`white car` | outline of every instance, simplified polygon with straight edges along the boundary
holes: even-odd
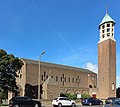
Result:
[[[57,107],[68,106],[75,107],[76,106],[76,102],[66,97],[57,97],[53,99],[52,104],[54,107],[57,106]]]

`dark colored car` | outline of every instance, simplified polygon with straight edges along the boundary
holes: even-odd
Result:
[[[116,98],[116,99],[111,102],[112,103],[106,104],[102,107],[120,107],[120,99],[118,98]]]
[[[116,98],[117,97],[108,97],[105,101],[106,104],[109,104],[113,102]]]
[[[104,102],[96,98],[90,97],[92,98],[83,99],[82,101],[82,105],[90,105],[88,106],[95,105],[102,105],[103,103]]]
[[[18,96],[11,98],[9,101],[9,107],[41,107],[41,103],[39,101],[35,100],[32,99],[26,96],[22,97],[24,96]]]

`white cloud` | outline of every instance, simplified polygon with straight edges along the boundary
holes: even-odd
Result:
[[[119,80],[120,82],[120,76],[117,76],[117,80]]]
[[[96,64],[94,64],[90,62],[88,63],[86,63],[84,68],[88,69],[98,74],[98,65]],[[118,74],[117,73],[116,80],[117,82],[116,87],[120,87],[120,75]]]
[[[85,68],[90,70],[96,73],[98,73],[98,65],[97,64],[93,64],[90,62],[85,64]]]

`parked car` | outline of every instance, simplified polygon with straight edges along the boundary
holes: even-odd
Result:
[[[103,103],[104,102],[96,98],[90,97],[91,98],[83,99],[82,101],[82,105],[90,105],[88,106],[95,105],[102,105]]]
[[[57,107],[68,106],[75,107],[76,106],[76,102],[66,97],[56,97],[58,98],[54,98],[52,102],[52,104],[54,107],[57,106]]]
[[[113,102],[116,98],[117,97],[108,97],[105,101],[106,104],[109,104]]]
[[[112,103],[106,104],[102,107],[120,107],[120,99],[118,98],[116,98],[116,99],[111,102]]]
[[[35,100],[32,99],[26,96],[22,97],[24,96],[18,96],[11,98],[9,101],[9,107],[41,107],[41,103],[39,101]]]

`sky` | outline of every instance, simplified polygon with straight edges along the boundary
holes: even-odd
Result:
[[[29,59],[38,60],[42,52],[46,51],[46,53],[41,57],[41,61],[48,62],[76,67],[89,69],[97,73],[98,71],[98,42],[100,37],[99,35],[99,31],[98,27],[106,13],[106,4],[108,8],[108,14],[114,19],[116,23],[115,28],[116,52],[116,60],[117,87],[120,87],[120,70],[119,72],[120,66],[120,10],[119,6],[120,4],[120,0],[0,0],[0,48],[6,50],[8,54],[14,54],[14,56],[21,58],[25,58]]]

